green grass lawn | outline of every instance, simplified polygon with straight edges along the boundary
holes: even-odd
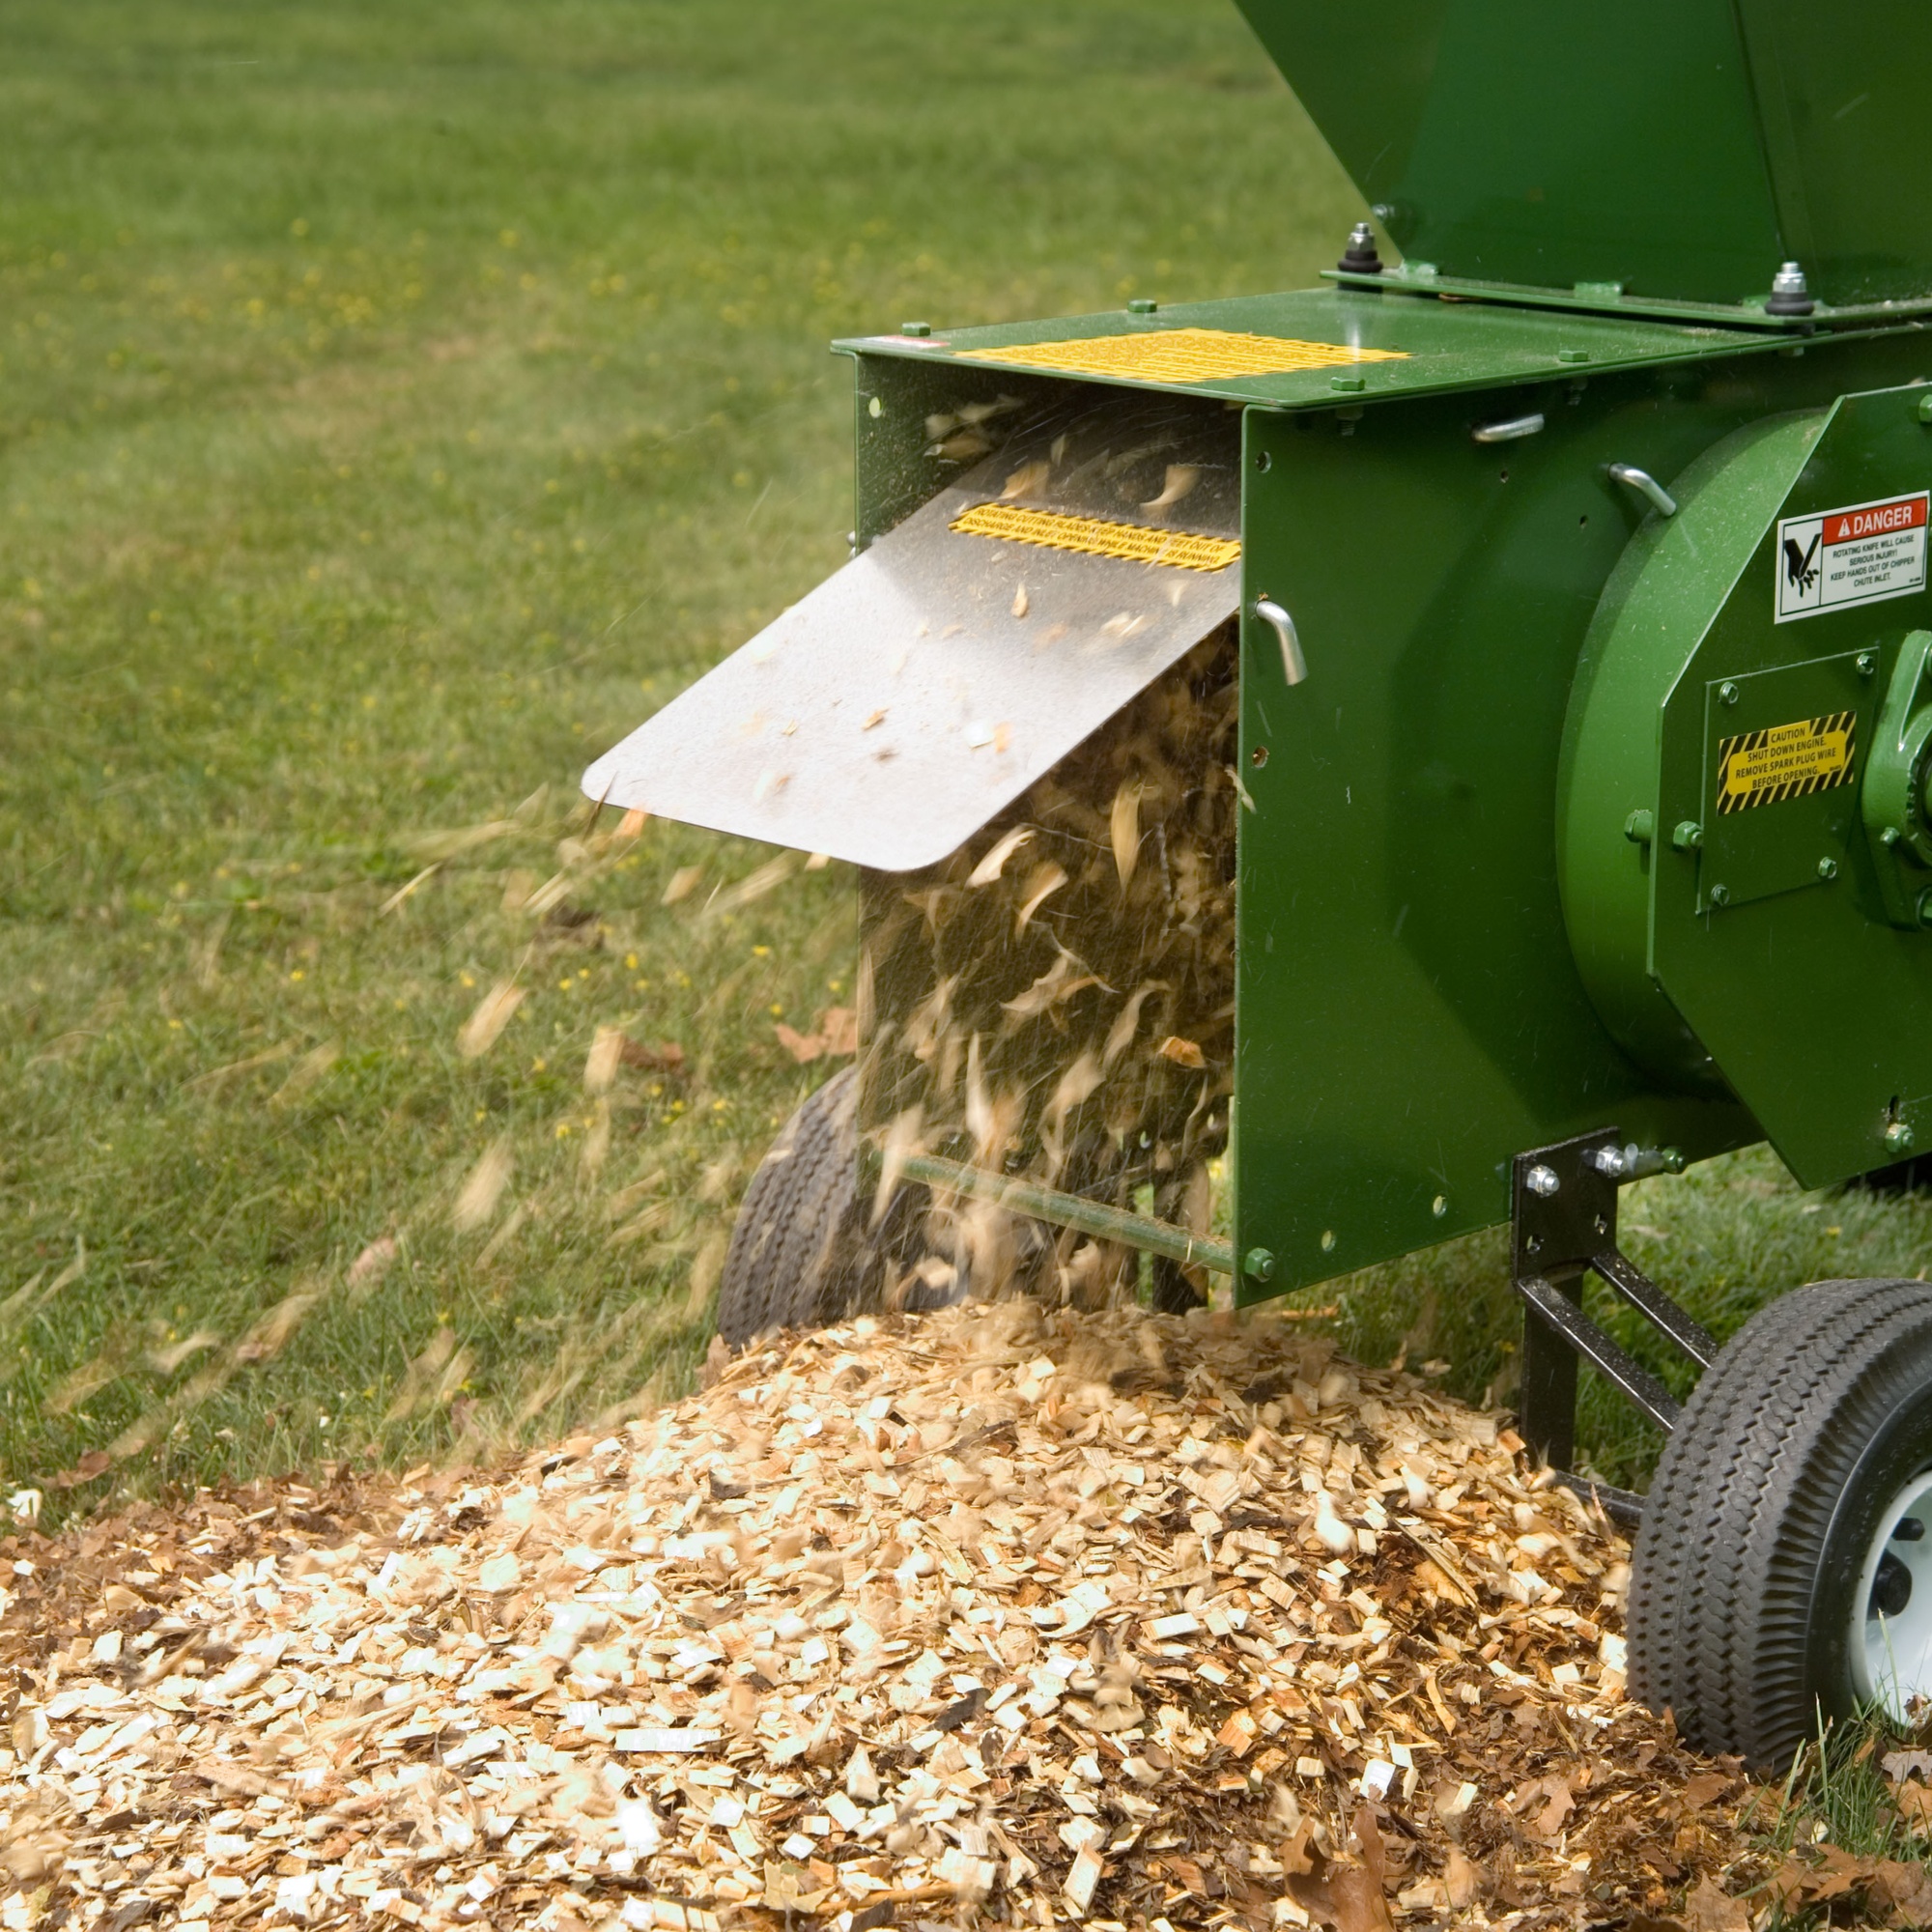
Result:
[[[658,824],[629,844],[585,830],[574,784],[586,760],[841,561],[850,515],[848,371],[824,342],[909,318],[993,320],[1298,285],[1331,258],[1355,213],[1351,191],[1225,0],[986,0],[973,8],[766,0],[277,4],[17,0],[0,71],[0,1468],[84,1506],[110,1489],[355,1458],[412,1463],[590,1424],[690,1374],[735,1192],[773,1127],[811,1082],[773,1037],[848,993],[853,895],[837,867],[734,894],[771,854]],[[1804,1197],[1756,1155],[1633,1204],[1634,1246],[1714,1320],[1813,1274],[1918,1268],[1926,1209]],[[1508,1386],[1497,1245],[1479,1240],[1348,1286],[1347,1327],[1364,1349],[1452,1356],[1458,1387]],[[599,1027],[680,1051],[587,1094],[583,1066]],[[488,1050],[466,1054],[465,1026],[506,980],[526,995]],[[1645,1446],[1607,1408],[1592,1417],[1605,1467],[1636,1467]]]

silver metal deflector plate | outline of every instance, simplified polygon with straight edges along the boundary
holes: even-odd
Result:
[[[582,789],[608,804],[890,870],[910,870],[945,858],[1238,608],[1238,476],[1231,423],[1195,419],[1185,434],[1109,446],[1100,431],[1022,434],[922,507],[589,767]],[[1172,507],[1146,506],[1178,487]]]

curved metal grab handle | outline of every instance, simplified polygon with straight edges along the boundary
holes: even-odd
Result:
[[[1268,597],[1258,598],[1254,608],[1256,616],[1275,630],[1281,650],[1285,680],[1291,686],[1298,685],[1308,674],[1293,619],[1286,609]]]
[[[1471,431],[1472,440],[1481,444],[1491,444],[1522,439],[1540,433],[1546,426],[1546,417],[1541,412],[1493,422],[1478,426]]]
[[[1606,472],[1611,479],[1635,491],[1642,496],[1665,518],[1677,514],[1678,506],[1675,500],[1655,478],[1646,471],[1634,466],[1613,463],[1607,466]]]

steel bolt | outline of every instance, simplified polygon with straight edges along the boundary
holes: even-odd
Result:
[[[1573,365],[1588,363],[1591,359],[1590,353],[1583,349],[1560,349],[1555,356],[1559,364]]]
[[[1337,267],[1344,274],[1380,275],[1385,267],[1379,256],[1374,232],[1369,224],[1357,222],[1351,229],[1346,249]]]
[[[1269,1250],[1259,1246],[1249,1250],[1244,1259],[1243,1267],[1246,1275],[1258,1281],[1265,1283],[1272,1278],[1275,1266],[1274,1257]]]
[[[1560,1190],[1560,1180],[1554,1171],[1547,1165],[1539,1163],[1530,1168],[1524,1178],[1524,1184],[1529,1191],[1543,1198],[1549,1198]]]
[[[1615,1146],[1607,1146],[1594,1151],[1589,1157],[1590,1162],[1600,1174],[1611,1179],[1621,1178],[1628,1164],[1624,1151]]]
[[[930,325],[924,322],[912,321],[903,323],[900,331],[903,336],[917,338],[924,338],[930,335]]]
[[[1702,827],[1696,821],[1685,820],[1678,823],[1672,831],[1671,841],[1674,848],[1683,852],[1696,851],[1702,844]]]
[[[1150,315],[1156,312],[1158,305],[1156,299],[1145,298],[1135,298],[1129,299],[1126,305],[1128,313],[1136,315]]]
[[[1770,297],[1766,303],[1766,312],[1771,315],[1801,316],[1812,313],[1815,306],[1803,267],[1795,261],[1785,261],[1779,268],[1774,279]]]
[[[1826,855],[1820,859],[1817,866],[1817,873],[1821,880],[1830,881],[1836,877],[1838,870],[1838,865],[1834,858]]]
[[[1861,676],[1869,677],[1875,674],[1878,667],[1878,658],[1875,652],[1867,650],[1860,653],[1855,661],[1857,670]]]
[[[1892,1121],[1885,1127],[1882,1141],[1888,1151],[1900,1154],[1910,1151],[1915,1142],[1914,1131],[1908,1123],[1902,1121]]]
[[[1720,701],[1727,705],[1733,705],[1738,701],[1740,695],[1739,688],[1734,682],[1726,681],[1719,685],[1719,695]]]
[[[1437,1219],[1446,1217],[1449,1209],[1449,1201],[1445,1195],[1437,1194],[1432,1202],[1432,1214]]]
[[[1708,896],[1710,902],[1713,906],[1721,907],[1728,904],[1731,896],[1727,886],[1721,883],[1715,883],[1709,888]]]
[[[1337,375],[1330,378],[1330,389],[1342,393],[1357,393],[1366,390],[1366,381],[1362,376]]]

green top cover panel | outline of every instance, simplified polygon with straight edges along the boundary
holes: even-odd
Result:
[[[1781,260],[1801,261],[1814,296],[1829,305],[1907,299],[1932,291],[1932,117],[1915,98],[1932,52],[1932,11],[1919,0],[1847,0],[1832,8],[1794,0],[1631,0],[1553,8],[1539,0],[1236,0],[1257,34],[1404,253],[1451,276],[1548,287],[1619,282],[1632,296],[1735,304],[1763,298]]]

